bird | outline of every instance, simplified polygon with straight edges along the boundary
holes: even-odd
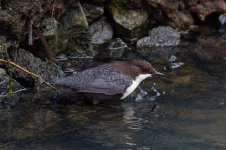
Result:
[[[145,60],[134,59],[127,61],[112,61],[114,62],[104,64],[91,68],[85,70],[74,74],[70,76],[65,77],[53,80],[51,83],[58,86],[66,86],[73,89],[79,93],[81,93],[89,100],[94,104],[98,104],[99,102],[108,101],[106,100],[124,99],[128,97],[139,85],[145,79],[150,77],[155,74],[160,75],[165,75],[155,70],[151,63]]]

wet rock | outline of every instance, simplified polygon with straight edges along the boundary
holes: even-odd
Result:
[[[99,4],[103,4],[103,3],[107,1],[105,0],[91,0],[93,1],[87,0],[83,0],[87,3]]]
[[[97,52],[97,55],[95,56],[98,60],[99,56],[102,59],[109,59],[109,57],[107,53],[106,54],[106,50],[113,36],[113,30],[111,26],[105,19],[106,18],[101,18],[101,19],[91,24],[90,28],[91,36],[91,42],[95,51]]]
[[[173,28],[169,27],[167,27],[162,26],[152,29],[149,33],[149,37],[152,39],[149,41],[149,45],[152,46],[162,46],[160,47],[167,46],[178,46],[180,43],[180,33],[174,30]]]
[[[186,2],[173,0],[172,1],[156,0],[146,0],[150,7],[149,12],[149,13],[154,21],[161,23],[167,24],[170,26],[176,27],[179,28],[185,28],[192,24],[193,24],[194,21],[191,14],[190,13],[187,9],[185,3]]]
[[[94,57],[98,60],[101,60],[118,59],[122,57],[125,51],[128,47],[125,42],[124,42],[119,38],[115,38],[117,39],[112,40],[112,42],[105,48],[99,50],[97,55]]]
[[[166,57],[170,56],[177,51],[177,49],[176,47],[180,45],[181,41],[180,37],[180,33],[174,30],[173,28],[169,27],[160,26],[160,27],[155,28],[150,31],[149,36],[143,38],[137,41],[137,50],[141,55],[150,57],[161,56]]]
[[[48,17],[41,22],[40,28],[43,33],[48,44],[54,55],[56,56],[59,54],[64,53],[70,56],[84,57],[85,56],[92,56],[95,54],[90,43],[90,35],[88,23],[80,3],[77,1],[72,2],[70,1],[66,3],[69,5],[63,14],[62,14],[57,18]],[[39,38],[38,40],[34,41],[34,45],[29,47],[26,47],[27,44],[25,40],[25,47],[21,47],[24,49],[29,49],[34,55],[44,59],[48,56],[44,46],[41,40]]]
[[[63,53],[61,54],[56,57],[58,66],[62,66],[61,67],[63,71],[66,75],[71,75],[73,73],[77,73],[75,72],[80,71],[91,67],[93,62],[93,57],[85,56],[87,57],[78,57],[74,56],[76,57],[67,56],[67,55]]]
[[[204,21],[207,16],[213,13],[219,12],[217,13],[222,13],[226,11],[226,2],[223,0],[214,1],[210,0],[194,0],[192,1],[186,0],[186,4],[191,11],[198,16],[201,21]]]
[[[56,35],[57,33],[57,26],[59,23],[58,21],[52,18],[46,18],[46,19],[42,21],[41,26],[42,29],[43,27],[42,31],[43,29],[43,35],[47,37],[50,36]]]
[[[27,26],[26,22],[30,19],[32,19],[35,25],[39,24],[40,21],[45,17],[46,17],[47,12],[52,12],[53,8],[53,3],[52,1],[38,0],[31,1],[27,0],[20,1],[14,0],[10,0],[12,1],[5,1],[6,4],[0,10],[0,30],[5,32],[11,36],[16,40],[20,40],[24,37],[22,36],[27,33]],[[63,11],[63,7],[58,7],[64,5],[62,1],[60,0],[56,0],[55,3],[55,14],[61,13]]]
[[[220,33],[226,33],[226,13],[223,14],[218,17],[220,18],[218,18],[221,25],[220,29],[219,30]]]
[[[64,15],[61,16],[61,22],[65,29],[66,29],[67,35],[66,33],[68,40],[65,52],[66,53],[71,56],[94,56],[95,52],[93,51],[91,46],[90,43],[90,35],[88,23],[80,3],[78,2],[74,4],[75,6],[67,10]]]
[[[41,29],[46,40],[47,40],[48,44],[55,55],[56,55],[66,50],[68,42],[68,36],[67,29],[58,21],[51,18],[48,18],[44,20],[41,25]],[[42,52],[43,54],[44,49],[45,49],[40,39],[36,43],[37,45],[34,44],[34,51],[33,49],[32,53]],[[39,56],[41,56],[41,58],[45,58],[40,55],[36,55]],[[39,48],[40,49],[35,49],[35,48]],[[44,53],[46,53],[45,51]],[[38,45],[40,46],[37,46]]]
[[[181,39],[185,41],[197,41],[199,37],[200,36],[201,36],[203,32],[202,30],[203,28],[202,29],[200,28],[196,25],[191,25],[187,31],[183,32],[181,32]]]
[[[90,4],[85,3],[84,5],[83,3],[84,14],[85,12],[86,17],[88,22],[90,23],[95,20],[102,16],[104,13],[104,8],[98,5]]]
[[[20,96],[22,92],[26,90],[24,87],[19,84],[16,80],[12,79],[12,97],[7,97],[9,96],[7,92],[8,92],[8,90],[10,79],[8,75],[4,69],[2,68],[0,68],[0,101],[1,103],[3,99],[5,102],[10,104],[11,105],[15,104],[18,100],[19,98],[19,94]]]
[[[116,22],[117,34],[122,37],[132,38],[141,37],[145,35],[147,35],[146,29],[148,29],[148,13],[143,9],[128,10],[128,9],[122,9],[113,8],[111,11],[114,21]],[[137,19],[134,19],[135,18]]]
[[[124,53],[126,48],[127,48],[127,46],[120,38],[116,38],[116,39],[112,41],[108,48],[109,52],[109,54],[110,58],[117,59],[121,58],[122,57]]]
[[[0,36],[0,57],[1,59],[5,57],[5,51],[9,48],[13,49],[14,48],[16,47],[16,42],[14,40],[10,40],[8,39],[4,36]]]
[[[39,75],[44,78],[44,79],[49,80],[59,77],[63,77],[64,75],[64,74],[60,68],[55,64],[52,63],[47,60],[46,61],[42,61],[41,59],[34,56],[34,55],[27,51],[22,49],[19,49],[16,51],[11,52],[12,57],[12,61],[26,69],[34,73]],[[30,76],[24,73],[17,69],[14,69],[13,73],[15,76],[15,78],[22,78],[24,81],[29,82],[34,81],[34,79]]]
[[[91,37],[91,43],[95,45],[99,45],[107,43],[109,43],[112,38],[113,34],[113,30],[111,26],[106,20],[102,18],[102,19],[96,22],[92,23],[90,27]]]
[[[153,19],[159,22],[163,22],[168,25],[172,26],[176,28],[184,29],[186,28],[198,21],[199,23],[204,22],[206,18],[210,15],[214,13],[220,13],[218,14],[225,12],[226,7],[226,4],[224,0],[220,0],[216,2],[211,0],[189,0],[181,1],[173,0],[169,1],[161,0],[146,0],[150,7],[149,12]]]

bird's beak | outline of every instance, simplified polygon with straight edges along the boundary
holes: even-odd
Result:
[[[157,71],[156,72],[155,70],[154,75],[159,75],[164,76],[166,74],[161,73]]]

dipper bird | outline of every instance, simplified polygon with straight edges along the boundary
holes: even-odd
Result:
[[[163,75],[162,73],[158,72],[154,69],[150,63],[144,60],[132,60],[128,61],[115,61],[111,63],[105,64],[92,68],[83,71],[69,76],[54,80],[52,83],[56,85],[65,86],[69,87],[84,95],[95,104],[99,103],[101,101],[117,99],[123,99],[130,95],[138,86],[141,82],[147,78],[152,76],[154,74]]]

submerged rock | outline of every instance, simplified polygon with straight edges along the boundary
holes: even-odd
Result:
[[[149,36],[143,38],[137,41],[137,50],[141,55],[145,56],[149,56],[153,57],[157,55],[158,56],[171,56],[173,52],[177,51],[176,47],[180,45],[181,41],[180,37],[180,33],[174,30],[173,28],[169,27],[160,26],[160,27],[155,28],[150,31]]]
[[[49,60],[43,61],[39,58],[35,57],[34,55],[27,51],[22,49],[19,49],[16,51],[11,52],[12,57],[12,61],[26,69],[34,73],[39,75],[45,79],[48,80],[50,80],[57,77],[63,77],[64,75],[64,74],[60,68],[55,64],[48,61]],[[21,78],[25,81],[29,82],[34,80],[32,77],[26,74],[20,70],[14,68],[13,73],[15,76],[15,78]]]
[[[84,5],[83,3],[83,5],[84,12],[86,16],[88,22],[90,23],[96,19],[97,19],[103,15],[104,13],[104,8],[98,5],[90,4],[85,3]]]
[[[215,84],[216,84],[216,80],[211,76],[205,72],[202,71],[189,65],[184,65],[180,67],[167,74],[167,78],[165,78],[160,81],[161,80],[156,81],[157,88],[162,90],[166,92],[167,95],[173,95],[179,98],[180,99],[188,99],[192,97],[205,94],[209,89],[209,88]]]

